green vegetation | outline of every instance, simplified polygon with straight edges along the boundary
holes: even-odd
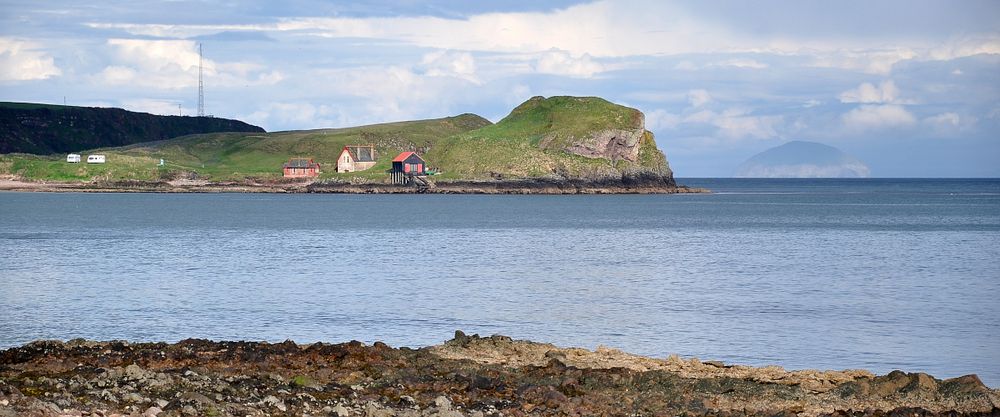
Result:
[[[26,103],[14,103],[0,102],[0,153],[20,153],[47,154],[73,152],[89,149],[126,145],[154,140],[162,140],[190,134],[218,132],[254,132],[263,133],[263,129],[239,121],[212,117],[197,117],[163,116],[127,111],[115,108],[95,108]]]
[[[423,155],[429,166],[441,170],[439,180],[557,176],[583,178],[619,177],[623,172],[648,172],[666,176],[671,175],[665,158],[656,146],[651,133],[644,130],[642,112],[597,98],[555,97],[547,99],[536,97],[515,108],[511,114],[496,124],[474,114],[427,120],[400,122],[350,128],[264,133],[221,133],[190,135],[166,140],[81,152],[85,161],[87,154],[99,153],[107,155],[107,164],[65,163],[65,155],[39,156],[18,154],[0,155],[0,174],[32,180],[81,181],[134,179],[139,180],[173,179],[179,177],[199,178],[216,181],[252,179],[280,181],[282,164],[292,157],[311,157],[323,167],[320,179],[349,182],[383,181],[392,159],[400,152],[414,150]],[[610,130],[628,132],[639,141],[630,158],[582,156],[569,148],[588,142],[597,133]],[[360,172],[339,174],[334,170],[344,145],[371,144],[376,146],[377,162],[373,168]],[[156,166],[161,158],[166,161],[163,167]]]
[[[534,97],[516,108],[505,118],[496,124],[450,138],[427,154],[427,159],[443,166],[449,178],[478,178],[488,176],[492,173],[516,177],[536,177],[555,174],[561,176],[589,178],[618,175],[625,170],[643,170],[669,173],[663,154],[657,149],[651,133],[643,131],[638,161],[632,162],[602,158],[590,158],[567,152],[566,148],[585,141],[596,132],[612,129],[630,131],[643,130],[643,116],[638,110],[614,104],[596,97]]]

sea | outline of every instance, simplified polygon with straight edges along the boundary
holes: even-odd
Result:
[[[601,345],[653,357],[679,356],[758,366],[777,365],[790,369],[867,369],[881,374],[898,369],[946,378],[975,373],[990,387],[1000,387],[1000,179],[679,179],[681,184],[713,190],[709,195],[588,195],[584,196],[60,193],[0,193],[0,349],[44,339],[85,339],[171,342],[189,338],[309,342],[382,341],[392,346],[422,347],[449,340],[456,330],[593,349]]]

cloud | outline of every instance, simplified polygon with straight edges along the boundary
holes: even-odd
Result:
[[[778,130],[784,123],[784,117],[780,115],[752,115],[747,109],[731,108],[720,113],[712,110],[703,109],[684,115],[673,114],[661,109],[651,112],[647,116],[646,120],[650,130],[676,129],[686,126],[708,125],[715,128],[714,136],[725,139],[742,139],[746,138],[765,139],[780,137]]]
[[[778,126],[784,122],[783,116],[753,116],[745,114],[741,111],[736,111],[730,110],[718,115],[714,115],[709,122],[719,128],[720,135],[727,138],[735,139],[746,138],[767,139],[779,137],[777,130]]]
[[[921,122],[928,127],[939,136],[954,136],[960,133],[967,131],[975,126],[979,119],[972,116],[962,116],[954,112],[946,112],[924,118]]]
[[[141,99],[135,99],[123,100],[121,103],[124,109],[132,111],[163,115],[178,115],[179,111],[177,101],[145,98]]]
[[[710,67],[730,67],[754,69],[764,69],[769,67],[769,65],[752,59],[740,58],[734,58],[709,64]]]
[[[552,50],[539,55],[533,67],[535,72],[543,74],[561,75],[578,78],[590,78],[599,73],[606,69],[601,63],[595,62],[589,54],[584,54],[575,57],[566,51]]]
[[[112,48],[114,64],[106,66],[95,78],[99,83],[109,85],[127,85],[147,88],[171,90],[197,87],[199,58],[197,43],[193,41],[180,40],[111,39],[106,42]],[[276,84],[285,78],[279,71],[269,71],[262,65],[243,62],[219,62],[209,59],[202,59],[203,74],[207,84],[217,87]]]
[[[863,105],[848,112],[842,115],[842,120],[845,126],[850,130],[859,131],[898,127],[906,127],[912,125],[916,122],[916,118],[901,105],[889,104],[881,105]]]
[[[890,73],[895,65],[903,60],[915,59],[921,56],[915,49],[906,46],[887,50],[867,49],[816,51],[811,53],[812,57],[812,66],[859,71],[866,73],[885,75]]]
[[[746,58],[733,58],[710,62],[702,64],[697,64],[689,60],[683,60],[672,67],[676,70],[685,71],[694,71],[706,69],[731,68],[750,69],[765,69],[770,67],[770,65],[754,59]]]
[[[674,68],[675,70],[688,71],[695,71],[701,68],[693,62],[687,60],[683,60],[675,65]]]
[[[647,129],[655,132],[656,131],[671,129],[675,128],[681,123],[682,119],[681,115],[674,114],[662,109],[657,109],[647,113],[646,114],[645,124]]]
[[[62,71],[54,64],[54,58],[43,52],[37,51],[39,47],[36,43],[0,37],[0,81],[17,81],[42,80],[61,75]]]
[[[700,107],[704,105],[712,100],[711,96],[706,90],[702,89],[697,89],[695,90],[690,90],[687,95],[688,100],[692,107]]]
[[[877,87],[870,83],[863,83],[854,89],[848,90],[840,94],[839,98],[842,103],[898,103],[899,90],[891,80],[881,82]]]
[[[840,30],[820,32],[806,30],[796,34],[803,21],[776,21],[777,27],[764,31],[746,27],[744,18],[723,10],[702,10],[689,4],[648,0],[602,0],[546,11],[478,13],[452,18],[430,16],[312,17],[284,18],[265,23],[195,24],[150,24],[89,22],[88,27],[105,30],[121,30],[134,35],[185,38],[230,32],[319,37],[323,38],[388,40],[433,49],[510,53],[533,53],[555,49],[579,56],[586,54],[600,58],[654,55],[743,53],[811,56],[815,66],[857,70],[869,73],[887,74],[897,62],[909,59],[944,60],[987,53],[1000,54],[1000,38],[994,33],[969,35],[942,41],[912,36],[904,30],[894,34],[892,28],[879,28],[879,42],[873,45],[870,37]],[[713,65],[755,69],[766,68],[767,64],[751,59],[738,58],[719,61]],[[853,24],[858,18],[846,12],[818,21],[837,27]],[[841,9],[865,12],[864,8],[847,5]],[[963,26],[953,30],[960,33],[971,30]]]
[[[427,76],[452,77],[459,78],[477,84],[483,83],[476,75],[476,64],[472,55],[466,52],[460,52],[442,50],[433,52],[424,55],[419,66]]]
[[[332,106],[298,102],[271,102],[264,105],[248,115],[241,117],[245,122],[260,126],[297,126],[307,125],[317,127],[331,127],[344,125],[348,118],[340,111]]]

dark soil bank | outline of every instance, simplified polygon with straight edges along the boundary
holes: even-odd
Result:
[[[1000,416],[998,392],[985,387],[974,375],[942,381],[923,374],[892,373],[876,377],[865,371],[785,371],[777,367],[755,368],[671,357],[666,359],[645,358],[610,349],[565,349],[546,344],[512,340],[502,336],[483,338],[457,333],[454,340],[423,349],[393,348],[379,342],[370,347],[360,343],[298,345],[294,343],[218,342],[188,339],[175,344],[72,341],[41,341],[0,352],[0,416],[110,415],[163,416],[243,416],[247,415],[374,416],[585,416],[598,415],[647,416],[793,416]]]

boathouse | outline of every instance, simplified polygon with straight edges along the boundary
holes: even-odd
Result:
[[[426,163],[416,152],[403,152],[393,159],[392,164],[392,172],[399,172],[410,175],[426,175]]]
[[[426,163],[416,152],[403,152],[392,160],[392,168],[390,171],[390,178],[392,183],[397,184],[409,184],[414,183],[414,178],[421,177],[426,175]]]
[[[288,178],[302,178],[317,177],[320,172],[320,165],[310,158],[291,158],[288,162],[283,165],[283,177]]]
[[[375,165],[376,160],[374,145],[348,145],[343,148],[342,152],[338,158],[336,170],[338,173],[362,171],[370,168]]]

